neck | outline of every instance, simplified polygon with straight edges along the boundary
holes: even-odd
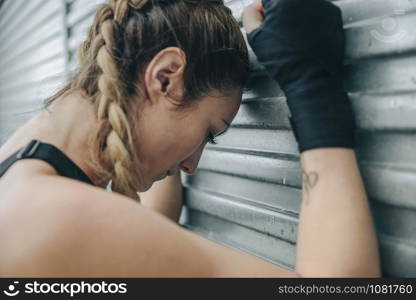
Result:
[[[73,92],[72,94],[63,96],[55,100],[48,108],[41,111],[17,131],[6,144],[12,144],[11,148],[19,144],[18,148],[23,146],[31,140],[36,139],[54,145],[62,151],[82,169],[93,182],[95,185],[105,187],[109,181],[104,182],[100,180],[88,164],[90,160],[90,152],[85,150],[89,148],[89,139],[94,132],[97,124],[94,111],[93,105],[84,98],[80,92]]]

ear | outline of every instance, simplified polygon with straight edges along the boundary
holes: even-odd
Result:
[[[169,47],[160,51],[151,61],[147,66],[144,78],[144,82],[150,102],[155,103],[163,98],[173,103],[178,104],[182,101],[184,84],[183,83],[183,76],[186,63],[185,54],[182,50],[176,47]]]

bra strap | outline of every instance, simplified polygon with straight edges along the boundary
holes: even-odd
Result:
[[[93,185],[92,181],[90,179],[72,160],[56,147],[50,144],[43,143],[38,140],[33,140],[24,147],[17,151],[0,164],[0,178],[5,173],[12,164],[21,159],[38,159],[46,162],[52,166],[60,175],[84,182]]]

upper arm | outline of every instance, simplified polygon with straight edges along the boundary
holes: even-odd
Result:
[[[160,181],[155,182],[149,190],[145,192],[139,193],[140,199],[140,203],[144,206],[149,208],[167,217],[176,222],[178,222],[180,217],[182,207],[183,199],[182,184],[181,182],[180,171],[177,171],[174,175],[166,177],[166,178]]]
[[[85,213],[76,218],[78,223],[76,232],[67,229],[65,235],[67,239],[61,239],[53,246],[54,252],[39,260],[48,265],[45,275],[51,276],[96,277],[100,276],[119,277],[300,277],[296,272],[282,268],[240,251],[229,248],[211,241],[183,228],[160,214],[144,208],[135,202],[122,199],[113,199],[111,205],[106,204],[95,210],[87,217]],[[118,201],[123,204],[116,205]]]

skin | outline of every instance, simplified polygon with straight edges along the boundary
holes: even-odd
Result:
[[[301,153],[301,162],[304,173],[304,185],[299,222],[295,270],[288,270],[243,252],[213,242],[179,226],[176,222],[182,197],[179,172],[158,182],[149,188],[156,178],[166,170],[179,169],[190,174],[194,172],[206,142],[205,138],[209,128],[217,133],[225,129],[222,118],[231,122],[238,110],[241,90],[235,93],[236,102],[210,98],[204,99],[191,115],[172,112],[172,99],[166,96],[165,87],[173,93],[181,90],[180,74],[182,57],[180,51],[172,49],[163,54],[147,67],[145,84],[149,100],[138,129],[143,136],[136,150],[146,161],[147,182],[141,189],[142,204],[121,195],[107,192],[103,189],[58,176],[51,166],[41,161],[28,159],[14,164],[0,180],[1,199],[0,204],[0,277],[310,277],[380,277],[379,256],[374,228],[364,188],[353,150],[337,148],[315,149]],[[52,143],[60,148],[94,179],[94,174],[85,167],[88,131],[94,124],[91,109],[81,96],[76,94],[56,103],[51,114],[42,113],[18,130],[0,150],[0,161],[33,138]],[[243,19],[245,28],[251,20],[258,23],[260,11],[253,5],[246,8]],[[150,144],[157,148],[142,146]]]
[[[242,16],[242,21],[244,25],[244,28],[247,34],[257,28],[262,24],[264,17],[264,9],[263,9],[261,0],[256,0],[244,10],[244,12]]]

